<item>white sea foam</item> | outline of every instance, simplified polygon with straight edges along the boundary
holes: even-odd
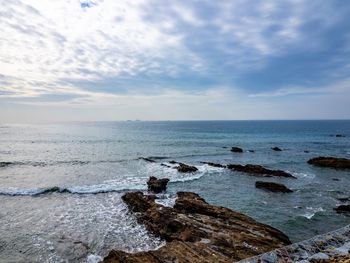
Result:
[[[313,208],[315,207],[306,207],[307,212],[303,214],[300,216],[306,217],[304,218],[310,219],[314,217],[317,213],[322,212],[325,210],[321,207]]]

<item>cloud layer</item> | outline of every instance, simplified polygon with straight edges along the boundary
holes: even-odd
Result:
[[[88,108],[101,108],[100,114],[91,119],[111,119],[107,111],[118,111],[123,104],[123,114],[116,119],[126,119],[135,115],[142,119],[207,119],[199,113],[210,112],[210,119],[253,118],[265,118],[259,114],[255,116],[253,112],[258,110],[268,118],[290,118],[290,113],[284,109],[280,117],[273,113],[276,98],[280,98],[280,102],[300,103],[304,99],[317,105],[319,97],[336,105],[338,96],[349,97],[350,49],[349,4],[343,1],[233,1],[188,1],[134,0],[130,1],[94,0],[56,0],[52,1],[38,0],[10,0],[3,4],[0,13],[0,107],[15,110],[19,104],[37,110],[41,107],[51,107],[56,110],[62,107],[78,108],[83,112]],[[219,107],[231,103],[241,106],[243,110],[252,109],[252,114],[229,114]],[[165,100],[173,107],[161,112],[157,112]],[[317,114],[310,110],[309,118],[322,118],[322,114]],[[332,118],[345,117],[342,112],[333,112]],[[183,112],[180,107],[188,109],[189,113]],[[85,118],[82,112],[76,119]]]

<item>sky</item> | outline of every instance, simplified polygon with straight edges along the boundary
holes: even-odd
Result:
[[[1,4],[0,11],[0,123],[75,121],[112,121],[132,119],[149,120],[234,120],[267,119],[350,119],[350,2],[341,0],[322,1],[318,0],[251,0],[202,0],[172,1],[156,0],[8,0]]]

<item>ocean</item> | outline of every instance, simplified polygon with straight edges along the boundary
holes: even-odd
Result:
[[[159,201],[169,206],[174,202],[177,191],[192,191],[198,193],[209,203],[227,207],[246,214],[261,222],[282,230],[294,243],[350,224],[350,217],[332,211],[340,202],[335,198],[350,194],[350,171],[315,167],[306,163],[310,158],[320,156],[332,156],[350,158],[350,121],[169,121],[81,122],[50,124],[0,125],[0,262],[95,262],[114,248],[132,252],[154,249],[165,243],[150,234],[139,224],[121,200],[124,191],[145,190],[147,179],[151,176],[170,179],[167,192],[160,195]],[[272,169],[280,169],[291,173],[298,179],[256,177],[222,168],[216,168],[200,163],[203,161],[215,162],[225,164],[260,164]],[[267,192],[254,187],[257,180],[281,182],[295,192],[287,194]],[[161,165],[173,160],[196,166],[200,170],[191,174],[182,174],[171,168]],[[230,153],[231,146],[243,147],[244,153]],[[145,156],[156,162],[148,162],[140,158]],[[275,146],[282,148],[280,152],[270,150]],[[335,137],[339,133],[346,137]]]

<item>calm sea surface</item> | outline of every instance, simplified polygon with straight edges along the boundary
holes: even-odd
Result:
[[[306,163],[308,159],[318,156],[334,156],[350,158],[350,121],[215,121],[189,122],[101,122],[37,125],[0,125],[0,262],[94,262],[113,248],[131,251],[154,249],[163,244],[160,240],[148,234],[143,226],[138,225],[121,200],[122,193],[129,190],[145,190],[148,176],[167,177],[171,179],[167,193],[162,196],[162,203],[171,204],[177,191],[193,191],[198,193],[210,203],[228,207],[246,214],[261,222],[269,224],[285,232],[292,241],[298,241],[350,224],[350,217],[334,213],[333,208],[340,203],[336,197],[350,194],[350,172],[310,166]],[[278,178],[261,178],[200,164],[201,161],[240,164],[260,164],[269,168],[286,170],[296,176],[298,180]],[[270,193],[254,188],[257,180],[281,182],[295,191],[290,194]],[[176,170],[159,165],[174,160],[197,166],[198,172],[191,174],[180,174]],[[231,153],[227,147],[236,146],[244,148],[244,153]],[[53,187],[58,187],[62,192],[44,192]],[[151,157],[156,163],[150,163],[138,158]],[[276,145],[284,150],[277,152],[270,150]],[[343,134],[347,137],[337,138],[334,134]]]

